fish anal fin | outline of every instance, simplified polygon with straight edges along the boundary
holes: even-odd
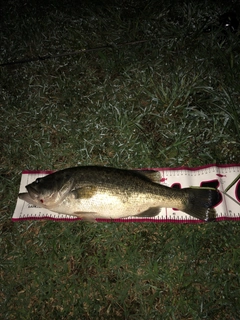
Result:
[[[159,207],[152,207],[134,216],[137,217],[152,217],[157,216],[160,212],[161,208]]]

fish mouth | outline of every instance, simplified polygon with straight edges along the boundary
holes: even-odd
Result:
[[[19,193],[18,195],[19,199],[26,201],[24,200],[30,195],[27,193]]]
[[[30,197],[33,199],[36,199],[39,195],[38,191],[30,184],[31,185],[27,185],[26,188]]]
[[[27,202],[28,203],[36,206],[37,205],[39,204],[34,200],[36,199],[31,198],[29,194],[30,193],[19,193],[19,196],[18,194],[19,199],[20,199]]]

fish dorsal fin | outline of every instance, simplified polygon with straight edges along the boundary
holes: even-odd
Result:
[[[93,186],[89,185],[91,186],[87,186],[81,187],[72,191],[72,193],[76,199],[88,199],[92,197],[96,192],[97,191],[97,187]]]
[[[137,174],[143,174],[141,175],[145,176],[151,180],[152,182],[157,183],[159,184],[161,179],[161,176],[160,171],[150,170],[134,170],[139,173]]]

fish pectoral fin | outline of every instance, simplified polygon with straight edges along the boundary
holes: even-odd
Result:
[[[93,186],[89,185],[91,186],[86,186],[73,190],[72,193],[74,195],[75,199],[88,199],[92,197],[96,192],[97,191],[97,187]]]
[[[161,207],[154,207],[150,208],[144,211],[139,214],[135,215],[135,217],[152,217],[156,216],[160,213]]]
[[[74,212],[73,214],[78,217],[85,221],[92,222],[96,222],[96,217],[97,219],[98,213],[96,212],[85,212],[77,211],[79,212]]]

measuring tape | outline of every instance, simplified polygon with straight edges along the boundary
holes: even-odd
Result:
[[[221,199],[215,207],[217,217],[216,221],[229,220],[240,220],[240,165],[207,165],[202,167],[190,168],[186,167],[172,168],[159,168],[143,169],[146,170],[154,170],[160,172],[160,183],[169,187],[178,188],[185,188],[190,186],[207,187],[217,188],[221,194]],[[46,209],[37,207],[18,199],[12,219],[13,221],[37,219],[47,219],[59,221],[74,221],[81,219],[73,216],[55,213]],[[97,219],[98,222],[151,222],[160,223],[164,222],[181,223],[200,223],[201,221],[181,211],[171,208],[161,208],[161,209],[158,215],[154,217],[132,217],[117,219]],[[23,171],[20,186],[20,192],[26,192],[25,186],[39,178],[51,173],[53,171]]]

